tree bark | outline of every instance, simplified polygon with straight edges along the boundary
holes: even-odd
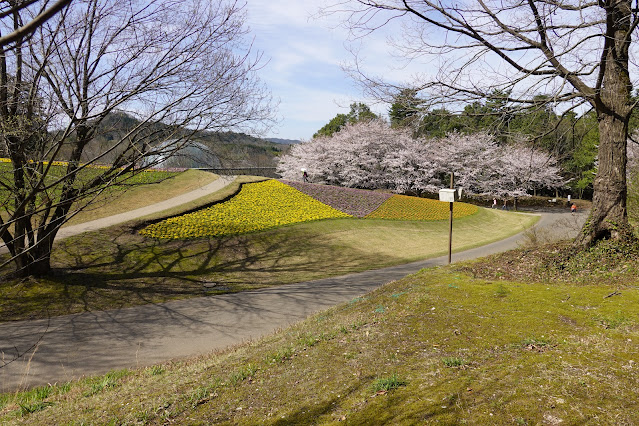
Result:
[[[607,4],[606,38],[600,93],[596,100],[596,107],[600,137],[598,151],[598,170],[593,184],[594,194],[590,215],[576,241],[579,245],[588,246],[599,240],[609,238],[617,239],[633,235],[628,221],[626,203],[627,188],[626,175],[628,124],[631,111],[631,100],[632,86],[629,75],[629,58],[631,11],[629,1],[615,1]]]
[[[611,238],[617,239],[631,234],[627,216],[626,201],[626,142],[628,127],[627,120],[624,121],[608,114],[599,120],[600,137],[598,155],[598,172],[593,184],[594,192],[592,207],[590,214],[576,242],[583,246],[588,246],[599,240]]]

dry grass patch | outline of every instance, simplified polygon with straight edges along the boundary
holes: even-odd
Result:
[[[573,245],[571,241],[563,241],[535,246],[535,245],[484,258],[463,266],[459,269],[479,278],[506,280],[517,280],[531,282],[564,282],[582,284],[605,284],[622,288],[639,284],[639,243],[635,241],[621,241],[604,240],[586,250]]]

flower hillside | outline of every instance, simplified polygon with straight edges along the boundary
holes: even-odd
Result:
[[[299,182],[294,181],[282,180],[282,182],[297,189],[302,192],[327,205],[356,217],[361,218],[371,213],[393,195],[389,193],[383,193],[365,190]]]
[[[149,226],[140,231],[141,235],[164,239],[187,239],[205,237],[220,236],[253,232],[283,225],[331,218],[350,217],[347,213],[339,211],[285,184],[275,180],[269,180],[261,182],[244,185],[241,191],[234,197],[228,201],[196,212],[177,217],[171,218]]]
[[[401,195],[393,195],[374,211],[365,217],[368,218],[396,219],[403,220],[442,220],[450,217],[449,203],[443,202],[436,200],[413,197]],[[453,210],[453,217],[458,218],[474,214],[478,211],[478,207],[467,203],[455,202]]]

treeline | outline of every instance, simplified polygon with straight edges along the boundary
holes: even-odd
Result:
[[[483,131],[492,134],[500,144],[512,144],[525,137],[533,147],[549,152],[557,160],[563,175],[569,181],[567,185],[570,192],[582,198],[592,196],[592,184],[596,171],[597,148],[599,137],[597,118],[593,110],[578,114],[573,111],[561,113],[553,108],[547,97],[540,95],[535,98],[536,102],[524,108],[514,106],[508,102],[509,93],[496,91],[486,100],[469,103],[456,113],[445,108],[425,109],[414,91],[406,89],[399,93],[389,112],[392,127],[407,127],[411,129],[414,136],[441,137],[452,132],[470,134]],[[639,120],[635,115],[630,124],[630,134],[639,127]]]
[[[309,141],[293,146],[290,152],[282,157],[277,169],[284,178],[294,180],[308,180],[312,182],[364,189],[387,189],[400,193],[436,193],[443,187],[447,187],[452,171],[455,175],[456,187],[462,187],[467,194],[505,198],[522,197],[544,189],[553,191],[564,186],[565,182],[555,161],[548,153],[534,148],[523,141],[511,144],[499,144],[492,135],[485,132],[466,134],[452,132],[443,137],[413,137],[408,128],[392,128],[383,120],[371,120],[348,123],[330,136],[318,136]]]

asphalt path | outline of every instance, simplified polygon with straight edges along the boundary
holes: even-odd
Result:
[[[403,265],[342,276],[239,293],[204,297],[109,311],[90,312],[41,320],[12,322],[0,325],[0,391],[4,392],[52,383],[61,383],[84,376],[102,374],[115,369],[142,367],[173,359],[199,355],[256,339],[306,318],[314,313],[362,295],[387,283],[424,268],[445,264],[448,256],[435,258]],[[586,216],[585,211],[575,215],[568,213],[542,213],[534,231],[539,238],[573,237],[577,233]],[[479,257],[512,249],[525,242],[530,235],[528,230],[528,237],[522,233],[498,242],[470,250],[453,254],[453,262]]]
[[[220,176],[215,181],[194,190],[166,200],[119,214],[82,223],[76,225],[64,226],[59,230],[56,236],[56,241],[86,232],[93,231],[124,223],[133,219],[164,211],[171,208],[188,203],[215,192],[225,187],[235,180],[236,176]],[[0,244],[0,253],[7,253],[8,251],[5,244]]]

